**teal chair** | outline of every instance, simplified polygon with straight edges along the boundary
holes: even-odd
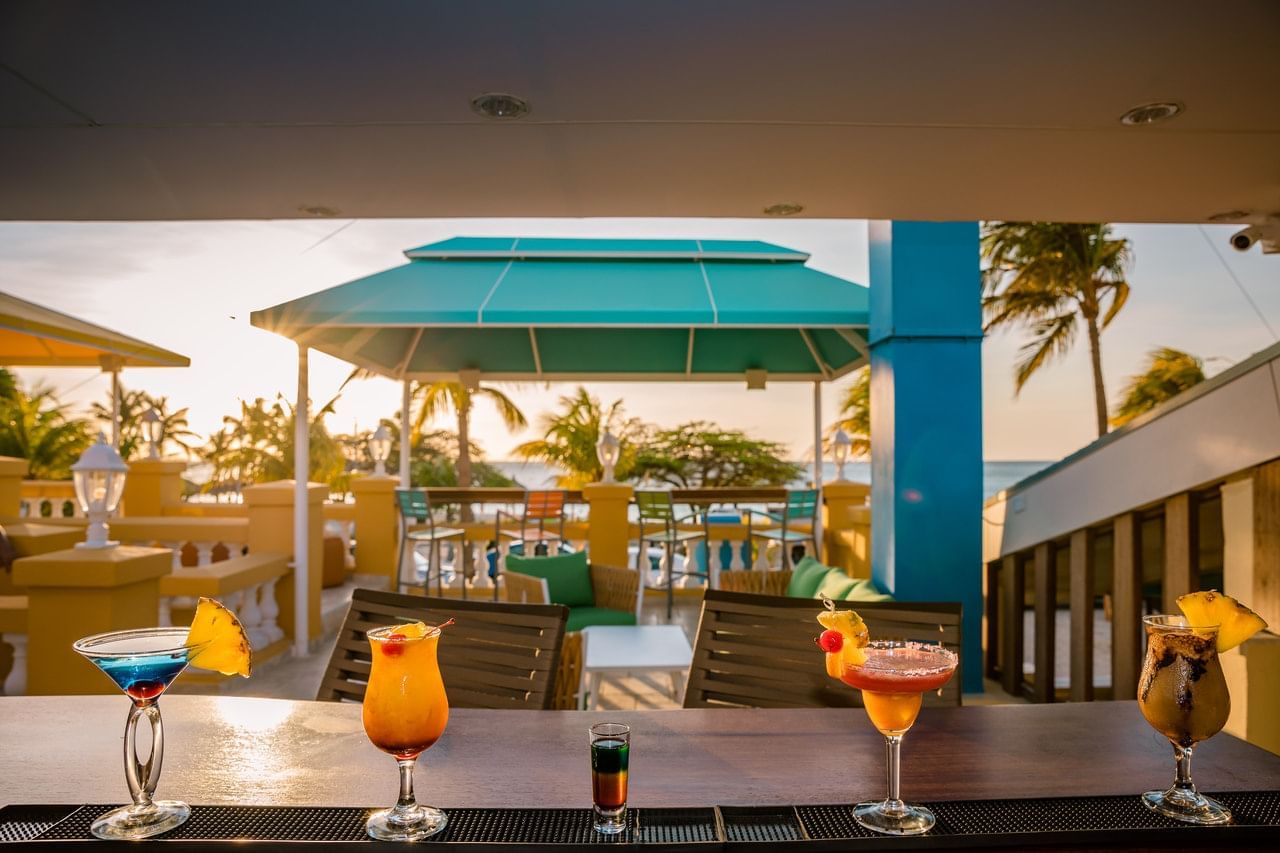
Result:
[[[400,526],[400,540],[397,565],[397,592],[403,586],[417,586],[416,576],[406,581],[403,576],[404,557],[407,542],[413,542],[415,550],[419,544],[426,543],[430,545],[428,559],[428,570],[421,584],[424,594],[428,594],[433,574],[437,584],[437,594],[442,594],[443,586],[439,552],[439,543],[447,541],[463,541],[466,532],[460,528],[438,527],[435,522],[427,491],[423,489],[396,489],[395,493],[399,510]],[[425,529],[410,529],[414,525],[424,525]],[[464,584],[462,593],[465,598],[466,589]]]
[[[792,569],[793,557],[791,550],[794,544],[813,543],[813,556],[818,557],[818,545],[815,534],[820,492],[815,489],[787,491],[786,501],[781,514],[747,509],[748,533],[750,541],[761,540],[761,548],[772,542],[780,543],[783,555],[781,568]],[[780,526],[757,530],[753,530],[753,519],[757,516],[776,522]]]
[[[684,571],[676,572],[674,568],[674,550],[677,545],[707,538],[705,531],[680,530],[679,524],[689,521],[701,523],[701,518],[696,512],[677,519],[670,491],[636,491],[634,495],[639,515],[639,537],[636,561],[636,567],[643,577],[642,563],[647,559],[647,543],[663,545],[666,568],[667,616],[669,621],[672,615],[674,595],[673,585],[676,575],[707,579],[707,572],[689,569],[698,564],[692,551],[688,548]]]

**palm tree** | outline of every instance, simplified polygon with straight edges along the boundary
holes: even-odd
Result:
[[[143,448],[145,437],[143,430],[143,418],[148,410],[154,410],[159,418],[159,446],[156,451],[163,457],[165,444],[174,443],[187,457],[194,451],[190,439],[198,439],[198,435],[188,428],[187,407],[169,413],[167,397],[153,397],[144,391],[122,389],[120,407],[120,441],[119,452],[126,461],[133,459]],[[112,413],[112,402],[109,398],[107,403],[94,402],[90,408],[93,416],[110,428]]]
[[[984,225],[981,250],[988,263],[983,283],[984,332],[1015,324],[1030,325],[1032,337],[1022,348],[1014,370],[1015,390],[1019,392],[1033,374],[1051,360],[1068,352],[1083,319],[1089,343],[1095,396],[1096,421],[1099,437],[1108,432],[1107,405],[1102,370],[1100,334],[1114,319],[1128,299],[1130,287],[1124,275],[1132,256],[1128,239],[1111,239],[1111,226],[1101,223],[992,222]]]
[[[202,456],[213,468],[213,475],[205,489],[209,489],[293,478],[294,472],[295,410],[281,396],[269,405],[260,397],[251,404],[242,401],[240,415],[224,417],[223,428],[211,436]],[[346,464],[341,449],[325,428],[324,417],[331,413],[336,397],[309,418],[309,479],[341,487]]]
[[[622,399],[605,406],[580,385],[573,395],[559,397],[560,411],[544,414],[541,419],[543,438],[526,442],[516,447],[514,453],[521,458],[557,467],[568,473],[557,478],[557,484],[563,488],[578,488],[588,483],[598,481],[603,475],[603,469],[598,460],[596,446],[603,431],[609,431],[619,438],[621,445],[619,461],[615,472],[617,479],[625,481],[634,462],[636,446],[644,427],[637,419],[624,419]]]
[[[59,402],[51,389],[41,386],[34,387],[29,393],[14,382],[0,397],[0,455],[27,459],[29,464],[28,477],[32,479],[70,479],[70,468],[91,442],[89,422],[71,417],[67,406]]]
[[[1163,347],[1148,352],[1148,364],[1143,372],[1130,377],[1123,399],[1111,420],[1112,426],[1119,427],[1197,384],[1205,380],[1203,360],[1186,352],[1169,347]]]
[[[854,381],[845,391],[840,402],[840,414],[838,419],[828,432],[828,442],[833,437],[835,432],[843,429],[851,438],[850,456],[864,456],[870,453],[870,367],[865,367],[859,371]]]
[[[488,399],[493,403],[509,432],[514,432],[527,426],[527,420],[515,403],[500,390],[482,386],[470,390],[460,382],[439,381],[415,385],[411,396],[421,397],[421,405],[412,427],[411,442],[415,444],[426,424],[451,410],[457,415],[457,482],[465,488],[474,485],[470,435],[470,422],[472,409],[477,399]]]

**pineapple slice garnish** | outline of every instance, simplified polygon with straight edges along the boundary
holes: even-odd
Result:
[[[189,660],[189,665],[196,668],[215,671],[225,675],[237,674],[246,677],[250,676],[252,665],[252,650],[244,628],[234,613],[214,599],[200,597],[188,634],[186,645],[198,649]]]
[[[1178,607],[1192,627],[1218,625],[1217,651],[1221,653],[1238,646],[1259,631],[1267,627],[1267,623],[1253,611],[1233,598],[1217,591],[1202,591],[1182,595],[1177,600]]]
[[[841,678],[846,666],[857,666],[866,662],[866,654],[863,649],[869,642],[869,633],[867,627],[855,610],[836,610],[834,603],[828,600],[824,602],[827,609],[817,615],[817,619],[824,628],[838,633],[842,640],[837,651],[826,651],[826,670],[828,675],[834,678]]]

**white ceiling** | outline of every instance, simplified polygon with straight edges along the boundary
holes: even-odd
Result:
[[[943,219],[972,218],[1200,222],[1221,211],[1280,211],[1280,3],[1275,0],[1080,0],[1053,4],[1023,0],[831,0],[744,0],[345,2],[61,2],[7,2],[0,9],[0,220],[295,218],[322,207],[341,217],[470,216],[756,216],[776,201],[804,204],[804,216]],[[496,122],[471,113],[468,100],[485,91],[513,92],[531,101],[530,117]],[[1118,116],[1134,105],[1163,99],[1185,102],[1186,113],[1164,126],[1121,127]]]

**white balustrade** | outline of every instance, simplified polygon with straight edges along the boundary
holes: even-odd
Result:
[[[260,598],[261,628],[270,643],[284,638],[285,633],[278,623],[279,609],[276,599],[275,589],[278,579],[273,578],[262,585]]]
[[[3,640],[11,645],[13,649],[12,667],[3,684],[3,693],[7,696],[24,695],[26,690],[27,670],[27,638],[26,634],[9,633],[0,636]]]

